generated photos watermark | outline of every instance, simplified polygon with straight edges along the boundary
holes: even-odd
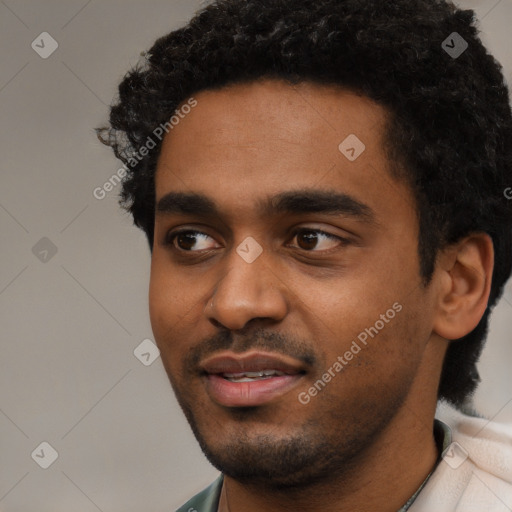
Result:
[[[180,122],[198,103],[196,99],[192,97],[177,110],[165,123],[161,123],[138,149],[121,168],[120,168],[100,187],[96,187],[93,191],[93,196],[98,200],[103,200],[122,180],[127,174],[128,168],[133,168],[149,154],[150,150],[154,149],[158,143],[155,139],[161,142],[165,135],[169,133],[172,129],[180,123]]]
[[[306,405],[310,402],[312,398],[322,391],[331,380],[337,376],[362,349],[368,346],[369,338],[373,339],[378,335],[380,331],[402,311],[403,307],[400,303],[396,302],[385,313],[380,315],[379,319],[372,326],[365,329],[358,334],[357,339],[353,340],[349,348],[342,356],[338,356],[337,359],[309,389],[298,394],[298,400],[301,404]]]

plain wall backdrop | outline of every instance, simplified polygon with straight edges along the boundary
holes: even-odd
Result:
[[[160,359],[145,366],[133,353],[144,339],[152,340],[147,303],[150,255],[143,233],[132,227],[131,218],[117,206],[118,185],[100,201],[92,195],[121,167],[110,151],[98,142],[92,129],[105,123],[119,80],[156,38],[184,24],[201,5],[198,1],[174,0],[0,0],[0,113],[1,131],[0,240],[2,257],[0,271],[1,351],[0,362],[0,512],[91,512],[172,511],[213,480],[217,473],[203,457],[176,402]],[[480,364],[482,383],[475,399],[479,411],[493,419],[512,421],[511,355],[512,291],[511,284],[494,313],[489,340]],[[459,4],[476,9],[480,18],[483,41],[503,65],[508,83],[512,82],[512,0],[467,0]],[[138,351],[147,354],[147,344]]]

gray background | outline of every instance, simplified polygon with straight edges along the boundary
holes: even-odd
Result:
[[[0,5],[0,82],[1,156],[0,217],[2,258],[0,269],[1,352],[0,365],[0,512],[172,511],[218,475],[202,456],[175,400],[159,358],[147,367],[133,355],[135,347],[152,336],[148,316],[147,297],[150,257],[144,236],[117,206],[118,187],[100,201],[92,193],[120,168],[110,151],[99,144],[92,129],[105,122],[109,104],[124,73],[158,37],[183,24],[200,5],[197,1],[78,0],[60,1],[1,0]],[[480,365],[483,380],[475,400],[480,411],[499,420],[512,421],[511,355],[512,291],[510,284],[494,314],[489,342]],[[512,78],[511,32],[512,0],[474,0],[460,3],[476,9],[482,23],[483,39],[504,67],[509,84]],[[49,58],[42,59],[30,45],[43,32],[49,32],[60,46]],[[59,454],[48,470],[37,465],[49,460],[50,450],[39,444],[47,441]]]

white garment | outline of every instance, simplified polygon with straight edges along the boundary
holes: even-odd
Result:
[[[445,452],[442,460],[410,508],[409,512],[512,512],[512,424],[501,424],[484,419],[465,415],[446,403],[440,402],[437,409],[436,417],[450,427],[452,432],[452,444]]]

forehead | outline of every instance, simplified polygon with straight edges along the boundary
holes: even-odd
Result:
[[[390,163],[385,155],[383,138],[387,119],[386,110],[368,98],[340,88],[304,82],[293,86],[278,80],[267,80],[243,84],[238,84],[215,90],[202,91],[194,96],[197,104],[166,136],[163,143],[156,173],[156,201],[169,192],[196,192],[210,197],[218,204],[224,203],[237,204],[239,212],[250,203],[256,204],[260,199],[298,188],[337,190],[355,197],[374,194],[376,199],[394,184],[389,170]]]
[[[379,143],[387,117],[385,109],[368,98],[334,86],[321,85],[308,82],[292,85],[280,80],[263,80],[261,81],[231,85],[220,89],[202,91],[195,95],[197,105],[169,132],[164,141],[164,151],[169,145],[174,150],[179,149],[180,156],[201,157],[202,153],[198,153],[182,144],[189,135],[184,129],[193,130],[195,136],[200,137],[205,145],[212,149],[216,147],[251,145],[263,155],[277,147],[296,155],[298,145],[305,151],[326,148],[330,142],[332,154],[337,156],[338,145],[347,135],[356,134],[370,146]]]

